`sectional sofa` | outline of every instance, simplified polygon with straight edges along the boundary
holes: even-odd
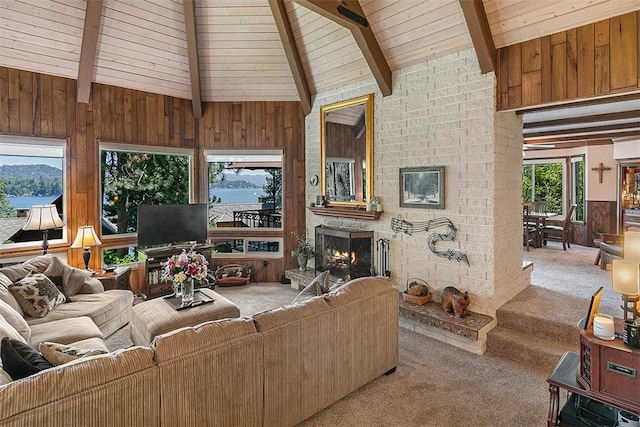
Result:
[[[223,319],[177,330],[156,337],[149,347],[132,347],[106,354],[77,359],[0,387],[0,425],[97,426],[292,426],[307,418],[383,374],[393,372],[398,362],[398,292],[393,288],[391,278],[369,277],[354,280],[329,293],[297,303],[238,319]]]

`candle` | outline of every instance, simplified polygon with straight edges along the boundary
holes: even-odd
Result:
[[[597,314],[594,319],[593,330],[593,334],[597,337],[604,340],[611,340],[615,339],[615,330],[613,317],[605,314]]]

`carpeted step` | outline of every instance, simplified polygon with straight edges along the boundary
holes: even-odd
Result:
[[[588,301],[554,291],[534,286],[530,286],[497,310],[496,314],[497,324],[504,328],[527,333],[528,335],[557,342],[565,342],[577,346],[579,342],[579,334],[577,328],[578,322],[585,316],[588,309]]]
[[[562,355],[567,351],[578,352],[578,346],[556,340],[547,340],[528,334],[505,328],[501,326],[497,326],[488,333],[487,340],[487,354],[504,358],[539,371],[546,372],[550,374]]]
[[[579,335],[577,327],[577,321],[569,323],[565,320],[539,312],[523,312],[517,307],[512,307],[505,305],[496,312],[497,324],[503,328],[526,333],[528,336],[548,340],[570,344],[577,346],[579,345]]]

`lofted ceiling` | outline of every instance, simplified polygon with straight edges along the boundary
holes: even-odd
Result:
[[[198,101],[302,101],[308,111],[314,94],[375,77],[384,95],[392,92],[391,72],[408,66],[474,47],[463,7],[473,4],[471,0],[253,0],[63,0],[0,0],[0,66],[48,74],[78,80],[78,100],[88,102],[91,82],[122,87],[194,100],[194,115]],[[495,48],[503,47],[640,9],[639,0],[481,0]],[[366,18],[368,25],[350,28],[340,16],[331,20],[331,12],[321,13],[339,4]]]

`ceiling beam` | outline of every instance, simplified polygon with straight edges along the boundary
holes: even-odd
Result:
[[[200,82],[199,59],[197,38],[196,19],[195,0],[183,0],[183,4],[188,54],[189,70],[192,98],[192,106],[194,118],[202,119],[202,102]]]
[[[541,132],[536,132],[524,133],[524,138],[533,138],[545,136],[564,135],[583,135],[582,138],[589,138],[591,135],[606,132],[615,132],[618,130],[640,130],[640,123],[624,123],[622,124],[595,126],[577,127],[568,129],[556,130]]]
[[[640,136],[640,130],[630,130],[632,131],[610,132],[606,132],[589,135],[559,136],[548,136],[536,138],[526,137],[524,139],[524,143],[529,144],[556,143],[560,142],[585,141],[599,139],[612,139],[626,137],[635,137]]]
[[[482,75],[496,70],[496,51],[482,0],[459,0],[460,5],[478,58]]]
[[[85,17],[77,79],[77,102],[82,103],[88,103],[90,96],[91,86],[96,55],[98,37],[99,33],[103,3],[103,0],[88,0],[86,4]]]
[[[618,120],[635,119],[640,120],[640,110],[632,110],[630,111],[625,111],[610,113],[606,113],[584,116],[563,118],[563,119],[546,120],[533,122],[528,122],[523,124],[523,129],[533,129],[541,127],[558,126],[580,124],[602,122]]]
[[[298,51],[295,42],[289,19],[283,1],[279,0],[269,0],[269,5],[271,9],[289,65],[302,105],[305,116],[309,114],[312,108],[311,94]]]
[[[516,110],[516,114],[519,115],[530,113],[539,112],[569,109],[575,107],[581,107],[614,103],[629,101],[640,100],[640,91],[615,96],[596,98],[585,99],[564,103],[527,108]]]
[[[340,3],[336,1],[318,0],[293,0],[297,3],[329,19],[350,30],[366,61],[384,97],[392,94],[392,73],[384,55],[367,21],[364,13],[357,0],[344,0]],[[338,10],[341,9],[342,13]]]

